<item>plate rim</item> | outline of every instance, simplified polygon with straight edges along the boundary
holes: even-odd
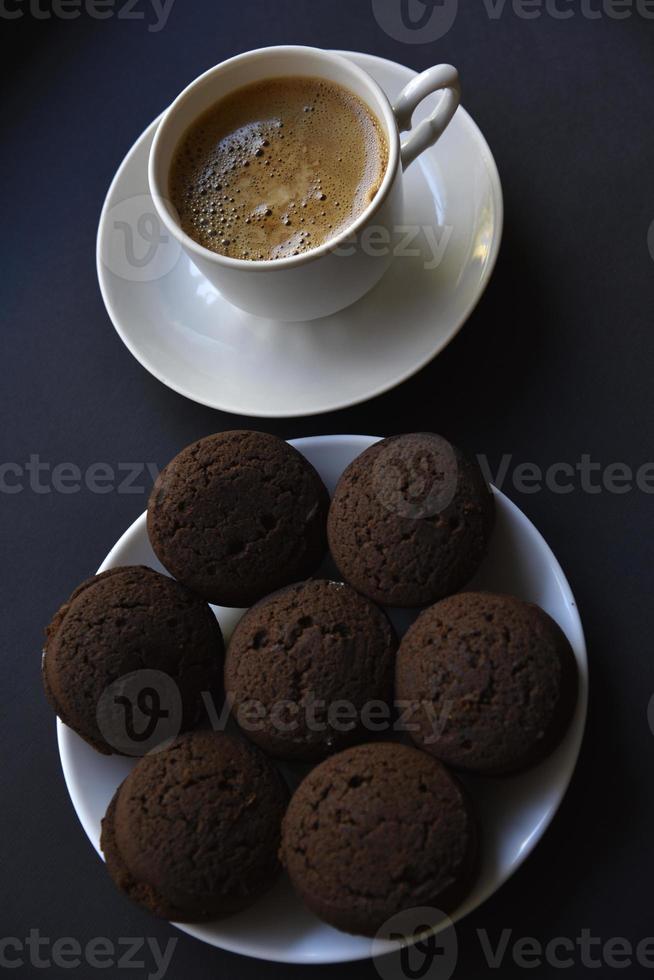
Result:
[[[570,726],[573,742],[569,760],[561,776],[557,800],[546,813],[500,884],[480,897],[469,907],[463,902],[460,914],[453,918],[454,923],[461,921],[479,908],[502,888],[531,855],[547,831],[564,800],[577,766],[586,731],[589,691],[589,667],[585,637],[579,609],[570,584],[557,557],[539,530],[527,515],[502,491],[492,485],[493,494],[534,534],[550,564],[569,611],[575,632],[575,637],[569,637],[579,669],[579,691],[575,716]],[[193,925],[170,922],[174,927],[209,946],[263,961],[303,965],[322,965],[364,961],[378,955],[373,949],[372,939],[368,952],[355,955],[349,954],[329,958],[304,956],[291,959],[280,955],[264,955],[247,949],[242,942],[226,945],[211,943],[195,932]],[[66,788],[77,817],[90,843],[100,858],[104,860],[98,845],[89,831],[78,807],[78,794],[71,789],[73,770],[70,738],[75,734],[57,718],[56,723],[58,750]],[[333,434],[288,440],[290,444],[299,450],[310,445],[348,442],[357,444],[361,451],[383,438],[379,436]],[[148,533],[145,529],[147,510],[131,523],[114,544],[99,567],[98,572],[110,566],[114,554],[125,546],[126,541],[138,533]]]
[[[460,105],[456,114],[470,132],[484,160],[497,216],[494,226],[489,258],[475,294],[460,318],[456,320],[446,338],[425,356],[396,378],[378,385],[363,395],[341,399],[308,409],[298,410],[245,411],[243,407],[221,402],[214,398],[201,397],[157,368],[146,354],[132,339],[132,333],[125,329],[111,299],[111,273],[102,260],[102,244],[105,239],[108,213],[114,205],[111,200],[118,185],[143,142],[153,134],[166,110],[162,111],[137,137],[122,160],[112,179],[101,209],[96,238],[96,270],[101,297],[107,314],[117,334],[134,359],[158,381],[181,396],[211,409],[250,418],[272,419],[311,417],[359,405],[382,395],[403,384],[422,370],[452,342],[467,322],[481,300],[492,278],[501,249],[504,227],[504,198],[498,167],[486,137],[465,107]],[[365,52],[329,49],[342,56],[386,67],[390,66],[410,72],[415,78],[420,72],[398,62]]]

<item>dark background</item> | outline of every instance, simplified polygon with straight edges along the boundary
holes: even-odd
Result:
[[[177,0],[164,30],[151,32],[147,20],[0,18],[2,42],[2,263],[0,272],[2,432],[0,462],[26,463],[32,453],[48,464],[139,461],[163,464],[185,444],[215,430],[251,425],[288,437],[343,432],[384,434],[431,428],[496,464],[506,452],[518,463],[578,462],[586,452],[603,466],[622,461],[635,468],[652,459],[653,259],[647,233],[654,218],[653,160],[654,22],[640,17],[587,19],[573,2],[574,18],[524,20],[507,5],[500,19],[490,19],[482,3],[463,3],[451,32],[433,45],[401,44],[382,33],[366,0]],[[422,68],[443,60],[458,65],[465,85],[465,104],[486,135],[499,165],[506,199],[505,240],[492,284],[470,322],[446,351],[409,383],[363,406],[308,420],[254,422],[197,406],[163,387],[133,360],[114,332],[101,302],[95,274],[95,236],[100,209],[112,176],[132,142],[188,81],[217,62],[248,48],[288,42],[357,49]],[[475,930],[488,929],[494,944],[505,927],[519,937],[577,937],[583,927],[605,940],[623,935],[635,943],[654,932],[651,891],[654,790],[647,709],[654,687],[652,636],[652,496],[634,488],[628,493],[521,493],[508,481],[503,488],[543,531],[571,580],[585,624],[591,665],[591,712],[584,751],[570,793],[544,840],[514,878],[458,929],[461,955],[455,977],[474,978],[489,973]],[[131,907],[113,887],[77,822],[60,772],[53,717],[44,701],[39,674],[43,626],[75,585],[95,570],[113,543],[146,506],[147,480],[132,494],[0,492],[3,567],[0,859],[3,879],[0,936],[26,937],[32,928],[51,939],[140,936],[179,938],[169,977],[293,978],[311,970],[261,963],[207,948]],[[326,978],[374,978],[372,963],[313,970]],[[45,971],[27,965],[14,975],[93,976],[96,970]],[[508,955],[501,976],[523,976]],[[578,959],[573,976],[586,973]]]

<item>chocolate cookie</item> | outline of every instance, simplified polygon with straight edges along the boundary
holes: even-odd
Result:
[[[488,775],[510,773],[541,761],[558,743],[569,724],[577,699],[578,673],[574,654],[562,630],[542,609],[511,596],[480,593],[461,593],[438,603],[422,613],[403,638],[396,662],[396,698],[410,706],[411,735],[416,745],[454,767]]]
[[[380,701],[391,706],[396,636],[386,614],[345,584],[317,579],[288,587],[252,607],[239,622],[228,649],[225,667],[225,688],[236,718],[249,737],[269,753],[287,759],[318,760],[366,736],[367,705]]]
[[[439,436],[427,432],[393,437],[374,444],[352,462],[340,479],[329,511],[328,538],[332,555],[343,577],[359,591],[379,603],[392,606],[415,607],[431,603],[460,589],[473,577],[486,552],[494,521],[494,501],[477,463],[467,459],[462,453]]]
[[[339,930],[372,936],[395,914],[411,908],[429,906],[447,914],[455,909],[469,888],[476,868],[477,837],[476,824],[463,788],[437,760],[408,746],[386,742],[353,747],[323,762],[308,775],[294,794],[283,822],[281,857],[296,890],[313,912]]]
[[[141,755],[165,739],[193,726],[201,715],[203,691],[215,696],[221,691],[224,647],[220,628],[209,606],[178,582],[143,565],[111,569],[82,583],[56,614],[46,631],[46,644],[43,659],[43,680],[49,701],[61,720],[101,753]]]
[[[272,885],[279,871],[278,856],[281,822],[288,799],[287,790],[274,766],[256,748],[224,733],[196,732],[181,736],[167,748],[144,757],[117,790],[102,822],[101,845],[113,882],[133,901],[158,916],[177,921],[206,921],[238,911],[250,905]]]
[[[252,431],[232,431],[209,436],[184,449],[162,472],[153,488],[148,507],[148,531],[153,550],[172,575],[211,602],[227,606],[245,607],[283,586],[313,574],[326,552],[326,517],[330,498],[317,472],[299,452],[277,437]]]

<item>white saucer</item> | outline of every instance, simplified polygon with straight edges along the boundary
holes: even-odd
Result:
[[[574,719],[561,745],[543,764],[520,776],[493,780],[467,777],[465,781],[480,813],[482,825],[482,869],[472,893],[453,918],[459,920],[491,896],[524,861],[546,830],[566,791],[578,757],[585,724],[588,694],[588,668],[583,631],[573,595],[555,556],[534,526],[508,498],[496,490],[497,522],[490,553],[472,586],[514,594],[541,605],[561,626],[571,643],[578,662],[580,677],[579,699]],[[272,892],[245,913],[208,925],[178,927],[208,944],[253,957],[280,962],[313,964],[366,959],[373,953],[372,940],[343,934],[317,920],[296,898],[287,879],[282,878]],[[100,822],[113,793],[135,763],[125,758],[100,756],[73,732],[58,721],[58,741],[64,775],[71,799],[86,834],[99,853]],[[292,443],[313,463],[331,492],[344,468],[376,439],[364,436],[327,436],[296,440]],[[119,565],[146,564],[163,571],[149,545],[144,514],[126,531],[100,567],[100,571]],[[239,616],[238,611],[214,609],[227,639]],[[397,949],[393,943],[375,944],[374,952]],[[393,617],[399,630],[405,629],[409,621]]]
[[[436,229],[439,241],[445,227],[451,230],[442,262],[429,272],[423,263],[434,254],[423,233],[411,247],[422,249],[422,255],[398,256],[382,282],[367,296],[344,312],[312,323],[288,324],[254,317],[231,306],[201,275],[172,239],[154,246],[161,231],[147,187],[147,161],[158,120],[152,123],[130,150],[112,182],[101,216],[97,244],[97,270],[104,303],[118,333],[134,357],[159,380],[182,395],[213,408],[245,416],[268,417],[304,416],[343,408],[381,394],[415,374],[448,344],[471,314],[490,278],[499,251],[503,221],[502,191],[496,165],[482,133],[462,107],[437,145],[419,158],[406,172],[406,225]],[[392,100],[416,73],[404,66],[370,55],[342,52],[375,78]],[[418,109],[416,121],[431,112],[434,96]]]

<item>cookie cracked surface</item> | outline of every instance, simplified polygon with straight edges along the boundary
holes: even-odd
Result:
[[[122,679],[142,672],[147,681],[153,672],[161,672],[165,683],[153,694],[159,696],[158,709],[170,712],[171,731],[161,728],[161,740],[193,726],[201,715],[203,691],[218,699],[222,688],[224,644],[219,625],[208,604],[178,582],[145,566],[126,566],[109,570],[82,583],[55,615],[47,629],[42,674],[48,700],[62,721],[99,751],[106,754],[122,751],[125,715],[118,713],[114,720],[117,726],[112,738],[114,722],[99,726],[99,711],[104,694]],[[165,702],[169,696],[174,699],[180,710]]]
[[[440,602],[423,612],[404,636],[396,661],[396,697],[412,705],[410,721],[418,728],[410,734],[417,745],[453,767],[490,775],[510,773],[541,761],[558,743],[569,725],[577,698],[578,671],[571,646],[559,626],[539,607],[512,596],[470,592],[458,594]]]
[[[435,758],[403,744],[382,742],[357,746],[328,759],[310,773],[295,792],[284,819],[281,856],[295,889],[313,912],[338,929],[357,934],[374,936],[389,918],[407,909],[428,905],[446,913],[454,910],[469,888],[476,869],[477,839],[476,823],[463,787]]]
[[[469,460],[447,441],[431,433],[418,433],[387,438],[368,448],[347,467],[338,484],[330,508],[328,523],[329,546],[337,566],[346,581],[372,600],[389,606],[416,607],[428,604],[459,590],[472,578],[486,553],[494,522],[494,500],[476,461]]]
[[[116,791],[102,823],[101,845],[112,880],[130,899],[156,915],[176,921],[207,921],[245,909],[272,886],[280,869],[278,855],[281,821],[289,796],[279,773],[258,749],[228,734],[203,731],[180,736],[170,747],[144,757]]]
[[[366,736],[364,708],[373,701],[391,705],[397,638],[388,618],[379,608],[345,584],[324,580],[313,580],[285,588],[252,607],[239,622],[229,646],[225,664],[225,689],[237,719],[243,711],[242,726],[251,739],[272,755],[289,759],[318,760]],[[347,705],[348,717],[336,715],[334,709],[339,701]],[[261,705],[261,713],[248,719],[248,705]]]
[[[247,607],[274,590],[313,574],[326,552],[326,523],[329,495],[314,467],[295,449],[276,436],[245,430],[213,434],[187,447],[165,467],[155,483],[149,500],[147,523],[151,544],[160,561],[175,577],[212,603],[235,607]]]

